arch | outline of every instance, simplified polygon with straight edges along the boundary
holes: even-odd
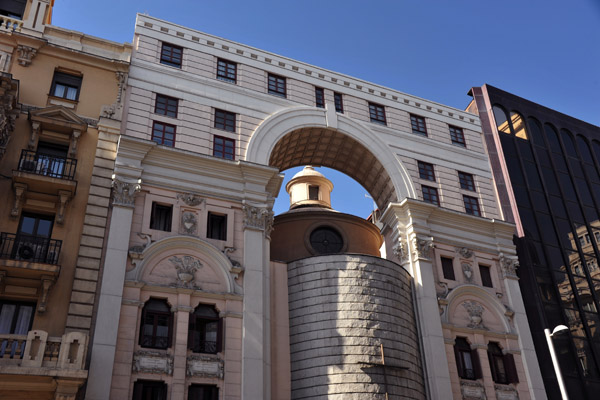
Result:
[[[259,125],[250,139],[246,153],[246,161],[279,167],[282,170],[296,166],[309,164],[330,167],[345,173],[363,185],[374,198],[382,211],[389,203],[408,197],[416,198],[416,192],[409,173],[379,136],[362,124],[342,114],[314,107],[301,106],[282,110],[270,116]],[[346,147],[348,154],[334,162],[320,155],[338,149],[337,145]],[[348,159],[364,153],[360,158],[362,165],[372,159],[371,171],[358,170],[357,166]],[[368,177],[365,172],[372,173]]]
[[[145,248],[141,255],[141,261],[137,263],[134,269],[126,273],[126,280],[140,281],[146,267],[150,265],[165,252],[171,250],[186,250],[193,254],[202,254],[209,263],[214,266],[221,277],[223,282],[226,283],[228,293],[234,293],[238,286],[234,281],[232,274],[232,270],[233,266],[231,262],[221,251],[211,244],[207,242],[197,238],[186,236],[172,236],[153,243]]]
[[[446,311],[443,316],[443,322],[448,322],[448,312],[463,296],[470,295],[476,297],[493,312],[497,314],[498,319],[501,321],[505,331],[505,333],[511,333],[512,331],[510,324],[507,317],[507,308],[499,302],[497,298],[484,289],[476,285],[466,284],[455,288],[448,294],[447,299],[448,303]]]

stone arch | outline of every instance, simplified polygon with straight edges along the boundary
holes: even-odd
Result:
[[[234,281],[231,261],[218,249],[210,243],[197,238],[186,236],[172,236],[153,243],[144,249],[141,255],[141,261],[136,264],[134,269],[126,273],[126,280],[140,281],[144,275],[145,269],[152,266],[167,252],[171,250],[176,250],[193,254],[201,254],[216,270],[219,275],[222,282],[225,283],[227,293],[234,293],[239,287]]]
[[[510,313],[503,304],[499,302],[497,298],[484,289],[476,285],[466,284],[455,288],[449,293],[446,299],[448,304],[446,309],[442,316],[442,323],[450,323],[450,314],[453,309],[460,304],[467,298],[474,298],[494,314],[501,323],[505,333],[511,333],[512,329],[508,317]]]
[[[416,192],[408,171],[379,136],[362,124],[344,115],[325,109],[303,106],[284,109],[274,114],[262,122],[255,131],[250,139],[246,153],[246,161],[279,167],[282,170],[301,165],[310,165],[330,167],[348,175],[365,187],[373,197],[382,211],[389,202],[395,202],[407,197],[417,198]]]

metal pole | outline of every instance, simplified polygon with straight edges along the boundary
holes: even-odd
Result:
[[[549,329],[544,329],[544,333],[545,333],[552,360],[562,397],[563,400],[568,400],[568,396],[565,388],[562,376],[558,362],[555,352],[552,339],[552,335]]]

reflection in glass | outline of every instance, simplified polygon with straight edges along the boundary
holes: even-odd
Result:
[[[512,111],[511,112],[511,119],[513,127],[514,132],[516,137],[527,140],[528,136],[526,130],[524,121],[522,117],[519,113]]]
[[[506,116],[506,114],[503,109],[497,106],[494,106],[493,109],[494,116],[497,125],[498,131],[507,134],[511,134],[511,132],[508,120]]]

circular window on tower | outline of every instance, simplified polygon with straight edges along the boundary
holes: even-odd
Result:
[[[330,227],[319,227],[312,231],[310,235],[310,243],[315,252],[319,254],[327,254],[338,253],[342,250],[344,243],[341,234],[336,230]]]

